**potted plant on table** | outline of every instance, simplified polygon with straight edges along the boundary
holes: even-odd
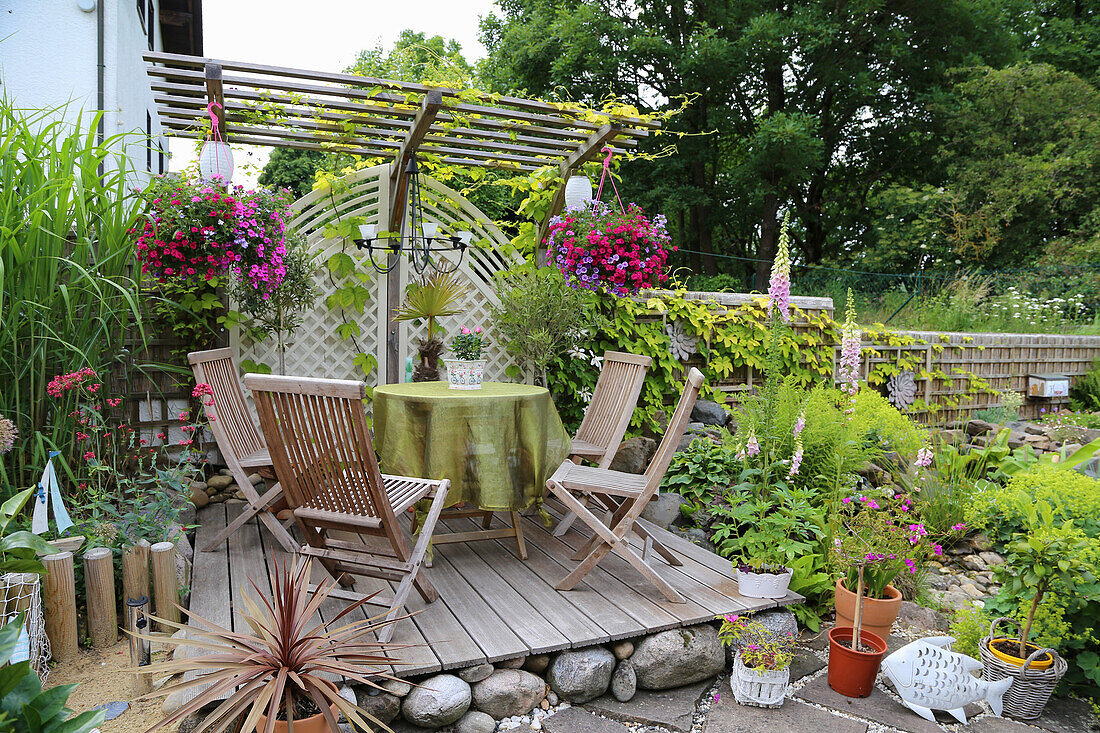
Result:
[[[1028,641],[1039,604],[1047,593],[1055,589],[1071,594],[1079,584],[1093,582],[1100,557],[1100,546],[1070,520],[1056,525],[1051,505],[1045,501],[1019,497],[1017,510],[1026,520],[1027,533],[1017,533],[1009,544],[1005,563],[995,568],[998,582],[1003,584],[1003,594],[1009,597],[1032,598],[1026,619],[1019,627],[1019,634],[1014,638],[997,636],[998,625],[1011,619],[999,618],[991,623],[990,634],[979,643],[979,652],[983,666],[983,678],[989,681],[1012,677],[1013,683],[1004,697],[1004,712],[1012,717],[1030,719],[1039,717],[1056,686],[1068,668],[1067,662],[1053,649],[1040,647]]]
[[[735,699],[739,704],[773,708],[782,706],[790,676],[789,668],[793,658],[796,641],[794,634],[790,632],[785,636],[775,634],[753,619],[732,615],[725,615],[718,636],[725,645],[737,647],[730,683]]]
[[[481,357],[486,341],[480,326],[471,329],[464,325],[460,330],[460,334],[452,338],[451,350],[457,358],[444,360],[448,375],[449,389],[472,390],[481,389],[486,360]]]
[[[460,302],[468,292],[468,288],[454,272],[441,273],[437,272],[410,283],[406,290],[405,298],[395,313],[395,321],[424,321],[427,325],[427,335],[418,342],[418,362],[413,371],[412,378],[414,382],[439,380],[438,361],[444,350],[444,344],[440,337],[445,330],[438,323],[439,318],[456,315],[461,312]]]
[[[326,623],[314,624],[310,620],[336,587],[331,579],[310,592],[310,562],[299,560],[292,566],[276,562],[271,578],[271,599],[249,580],[261,602],[244,595],[247,612],[241,614],[252,633],[234,632],[191,614],[192,619],[201,622],[207,629],[155,619],[160,625],[188,632],[184,638],[134,635],[180,649],[198,649],[199,656],[183,656],[177,651],[172,660],[142,668],[143,673],[154,675],[198,672],[197,676],[164,687],[145,697],[156,697],[191,688],[201,688],[195,696],[146,732],[169,728],[212,703],[218,703],[196,733],[216,733],[230,729],[263,733],[283,733],[292,727],[298,733],[320,733],[337,730],[337,718],[341,714],[358,730],[387,729],[369,713],[340,696],[326,676],[332,673],[354,682],[378,688],[377,678],[392,679],[381,670],[395,661],[387,655],[387,645],[368,638],[389,622],[375,618],[349,621],[370,597],[352,603]]]

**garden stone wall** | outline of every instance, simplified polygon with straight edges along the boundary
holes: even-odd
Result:
[[[404,722],[426,730],[452,729],[458,733],[484,733],[528,726],[541,731],[543,719],[558,711],[606,697],[621,703],[629,702],[639,690],[657,691],[678,688],[711,679],[730,668],[730,654],[717,637],[717,622],[667,630],[635,639],[487,663],[413,679],[408,682],[387,680],[381,690],[366,686],[352,686],[359,705],[391,727]],[[798,630],[792,612],[783,609],[760,612],[754,617],[779,634]]]

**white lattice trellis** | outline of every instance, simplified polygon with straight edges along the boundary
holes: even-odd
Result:
[[[344,317],[360,326],[360,334],[354,341],[341,339],[336,330],[343,321],[338,311],[331,310],[325,300],[338,288],[323,265],[314,277],[321,294],[288,345],[285,356],[286,374],[360,380],[364,375],[353,359],[360,351],[377,357],[377,370],[366,380],[371,383],[382,381],[386,371],[387,278],[399,275],[402,293],[411,276],[407,260],[396,273],[376,274],[365,252],[360,252],[350,241],[324,238],[324,226],[340,217],[361,216],[385,229],[387,186],[381,185],[390,168],[385,165],[350,173],[333,191],[314,191],[293,204],[297,214],[290,224],[304,234],[312,251],[319,253],[318,262],[324,264],[333,254],[343,251],[352,257],[361,273],[373,275],[366,284],[370,297],[362,313],[346,312]],[[508,240],[494,223],[466,199],[448,187],[422,174],[420,178],[422,203],[426,218],[448,228],[456,224],[473,232],[477,247],[469,249],[457,273],[471,286],[461,315],[441,319],[439,323],[451,333],[463,324],[483,326],[488,336],[486,379],[505,381],[505,370],[512,362],[501,345],[494,340],[489,308],[497,302],[492,286],[493,273],[523,261],[518,255],[506,255]],[[239,359],[276,366],[279,360],[274,338],[258,343],[236,328],[231,339]],[[400,323],[399,334],[400,373],[404,373],[405,359],[415,355],[415,342],[426,334],[426,324]]]

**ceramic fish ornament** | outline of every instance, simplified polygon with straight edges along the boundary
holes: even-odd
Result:
[[[1003,708],[1002,697],[1012,683],[1012,678],[989,682],[975,677],[971,672],[982,668],[981,662],[945,648],[956,640],[952,637],[930,637],[909,643],[887,657],[882,661],[882,670],[893,683],[904,704],[923,718],[935,722],[933,709],[945,710],[963,724],[967,722],[963,706],[981,699],[988,701],[995,715],[1000,716]]]

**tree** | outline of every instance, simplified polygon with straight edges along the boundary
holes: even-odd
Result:
[[[424,33],[406,29],[401,32],[392,49],[387,53],[381,44],[360,52],[352,65],[345,69],[346,73],[404,81],[462,87],[469,86],[475,75],[474,69],[462,54],[461,45],[453,39],[446,39],[438,35],[427,38]]]
[[[717,268],[709,253],[757,257],[757,286],[763,285],[775,247],[781,210],[792,206],[799,222],[792,232],[804,261],[813,262],[860,247],[871,235],[859,215],[869,192],[878,181],[910,178],[924,166],[934,149],[925,102],[946,86],[948,69],[978,61],[1007,59],[1011,40],[997,25],[997,9],[990,0],[905,0],[885,6],[875,0],[846,2],[750,0],[685,4],[639,0],[631,4],[610,0],[501,0],[501,15],[482,20],[482,39],[491,53],[479,71],[498,91],[522,90],[547,97],[561,88],[589,103],[610,92],[624,96],[640,108],[667,107],[686,94],[692,103],[669,127],[682,134],[674,158],[631,165],[625,186],[637,200],[662,204],[684,248],[702,253],[695,263],[710,272]],[[666,145],[669,138],[656,137],[650,146]]]
[[[325,153],[314,150],[303,150],[279,147],[272,150],[268,161],[258,178],[258,183],[265,186],[288,189],[294,193],[295,197],[300,198],[311,191],[315,174],[325,158]]]

